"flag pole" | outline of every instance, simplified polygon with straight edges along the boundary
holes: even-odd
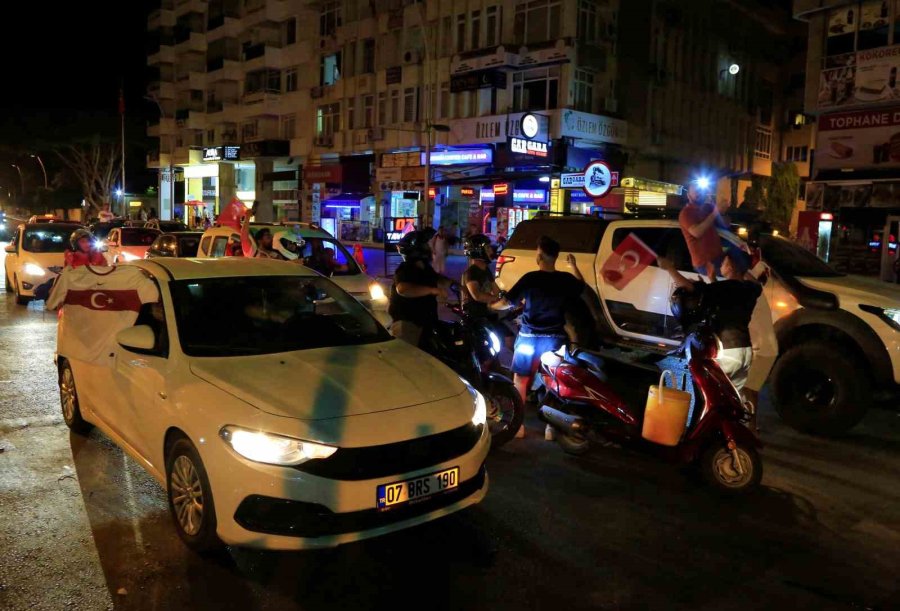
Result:
[[[125,118],[124,91],[124,83],[120,89],[119,107],[121,126],[121,157],[120,161],[121,165],[121,189],[122,193],[121,200],[121,206],[122,216],[126,216],[126,211],[124,201],[126,189],[125,186]]]

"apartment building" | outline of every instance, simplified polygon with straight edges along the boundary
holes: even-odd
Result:
[[[900,0],[843,1],[835,0],[795,0],[794,15],[808,26],[808,45],[805,88],[805,110],[816,120],[818,127],[804,222],[817,246],[820,254],[840,269],[896,282],[900,276],[898,241],[900,234],[900,85],[897,75],[900,64]]]

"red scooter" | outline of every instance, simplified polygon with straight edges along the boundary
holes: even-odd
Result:
[[[539,392],[541,418],[555,429],[555,438],[567,453],[579,455],[588,451],[592,443],[613,442],[643,450],[675,463],[698,466],[707,482],[728,493],[743,493],[758,487],[762,476],[762,463],[757,450],[762,444],[748,425],[753,417],[753,406],[742,401],[739,393],[715,360],[720,345],[717,336],[706,327],[702,326],[689,335],[681,349],[687,353],[690,374],[697,390],[693,418],[676,446],[663,446],[641,438],[647,392],[655,377],[646,384],[634,382],[641,375],[633,366],[602,362],[595,354],[564,349],[542,355],[539,374],[542,387]],[[617,366],[628,369],[621,376],[615,375]],[[611,383],[609,378],[622,379],[621,383]]]

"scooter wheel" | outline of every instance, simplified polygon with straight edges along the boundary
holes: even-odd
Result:
[[[581,435],[568,434],[564,433],[558,429],[555,429],[555,439],[567,455],[580,456],[586,454],[590,449],[590,441],[585,437]]]
[[[513,438],[523,423],[524,417],[524,405],[518,392],[512,384],[493,381],[487,385],[485,399],[488,403],[488,409],[489,413],[488,424],[491,434],[491,448],[498,448]]]
[[[700,468],[704,479],[711,485],[720,491],[732,495],[745,494],[757,488],[761,481],[763,470],[761,459],[755,448],[738,445],[733,453],[726,446],[714,445],[706,450],[700,460]],[[736,460],[740,462],[740,469],[737,468]]]

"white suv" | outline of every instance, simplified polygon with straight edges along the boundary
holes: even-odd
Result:
[[[776,409],[787,422],[800,430],[822,434],[836,434],[848,430],[862,418],[877,392],[896,393],[900,387],[900,288],[881,281],[839,274],[807,250],[783,238],[764,234],[759,239],[763,263],[769,271],[764,289],[770,305],[779,342],[780,356],[769,377]],[[508,290],[523,274],[536,268],[535,249],[539,236],[548,235],[561,243],[561,260],[571,251],[597,297],[597,329],[606,344],[659,353],[679,344],[683,333],[670,311],[670,296],[674,289],[669,275],[654,264],[643,271],[621,291],[608,284],[600,273],[604,260],[632,232],[659,254],[673,260],[683,275],[696,279],[686,244],[676,219],[662,217],[652,219],[573,217],[541,217],[519,224],[498,261],[498,286]],[[722,241],[745,249],[744,241],[728,231],[719,231]]]

